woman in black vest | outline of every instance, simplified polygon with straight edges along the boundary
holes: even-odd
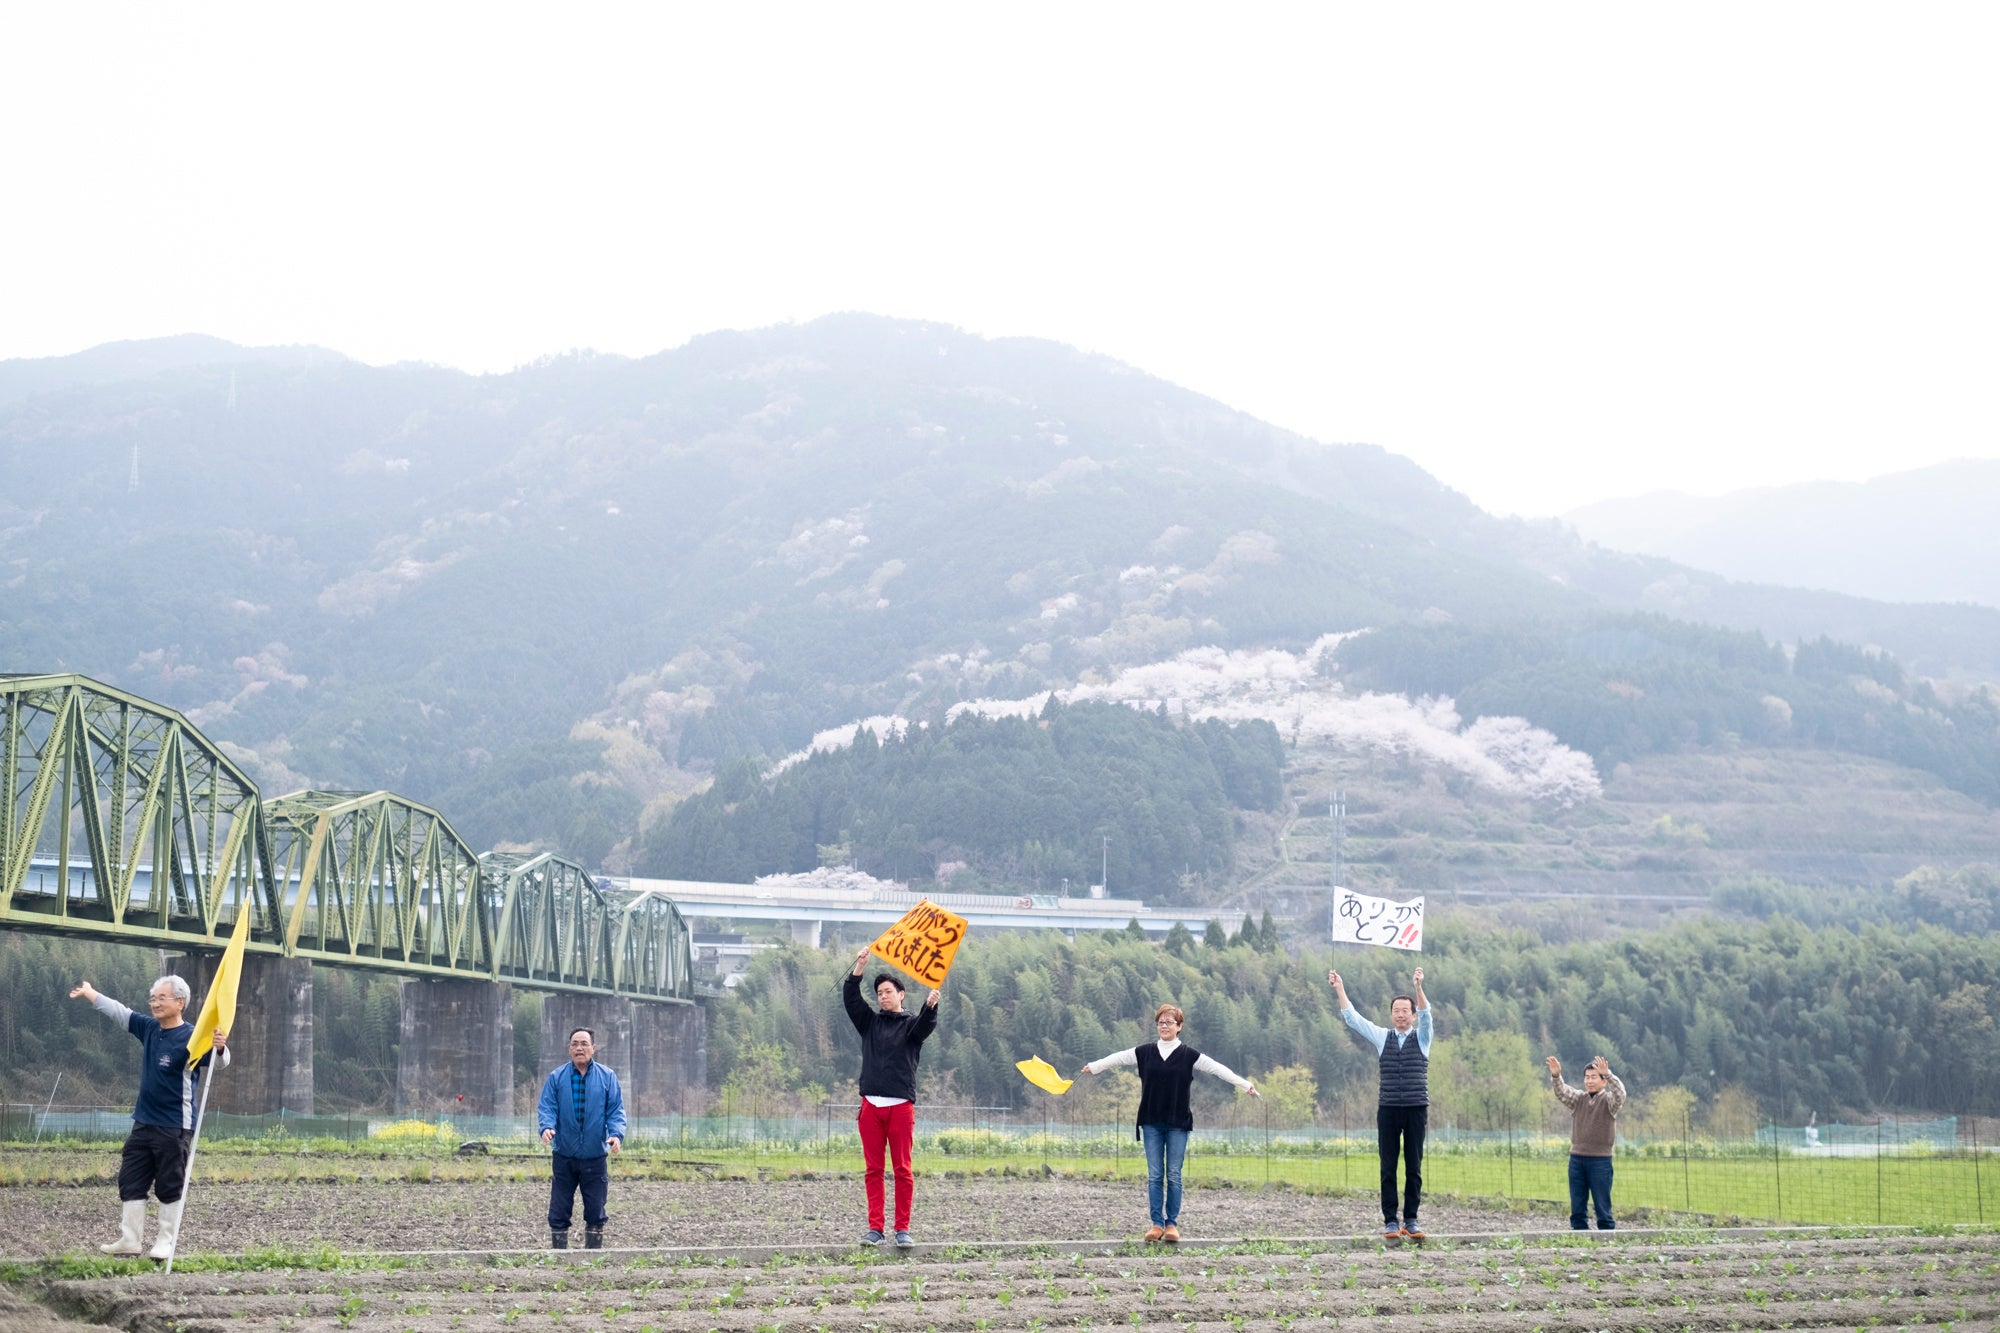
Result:
[[[1180,1042],[1179,1034],[1184,1022],[1184,1011],[1169,1002],[1159,1005],[1154,1018],[1158,1041],[1115,1053],[1084,1066],[1082,1072],[1093,1075],[1116,1066],[1136,1066],[1142,1083],[1135,1136],[1143,1142],[1147,1161],[1151,1226],[1143,1238],[1148,1242],[1178,1243],[1177,1221],[1182,1195],[1182,1167],[1188,1138],[1193,1128],[1190,1101],[1191,1078],[1196,1071],[1215,1075],[1256,1096],[1260,1095],[1252,1082]]]

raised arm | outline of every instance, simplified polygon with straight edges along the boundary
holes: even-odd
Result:
[[[844,1008],[857,1032],[865,1034],[873,1023],[874,1011],[868,1006],[861,993],[861,977],[869,952],[864,950],[857,958],[849,975],[843,979],[842,995]]]
[[[1546,1060],[1552,1091],[1560,1103],[1566,1107],[1574,1107],[1579,1099],[1584,1095],[1582,1090],[1567,1084],[1561,1079],[1561,1065],[1557,1057],[1550,1055]]]
[[[1415,999],[1415,1006],[1418,1011],[1427,1011],[1429,1007],[1423,984],[1424,974],[1424,969],[1420,966],[1413,971],[1413,987]]]
[[[1608,1101],[1610,1114],[1615,1118],[1621,1109],[1626,1097],[1626,1088],[1620,1079],[1610,1071],[1607,1059],[1599,1055],[1593,1063],[1606,1083],[1604,1094]]]
[[[1343,981],[1337,971],[1329,971],[1329,983],[1334,989],[1343,1020],[1349,1028],[1369,1042],[1379,1055],[1386,1043],[1387,1031],[1362,1017],[1354,1010],[1346,994]]]

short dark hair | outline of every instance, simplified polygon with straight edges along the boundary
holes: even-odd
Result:
[[[885,982],[892,985],[899,992],[905,992],[906,988],[900,980],[891,974],[885,972],[878,973],[871,989],[878,989]]]
[[[590,1029],[586,1027],[579,1027],[571,1030],[566,1040],[573,1041],[575,1036],[580,1032],[590,1039],[594,1047],[595,1039],[594,1032]]]
[[[1416,1000],[1413,996],[1406,994],[1398,994],[1392,997],[1391,1010],[1393,1012],[1394,1004],[1398,1001],[1407,1001],[1410,1005],[1412,1013],[1416,1012],[1417,1008]]]

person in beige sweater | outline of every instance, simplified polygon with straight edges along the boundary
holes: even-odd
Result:
[[[1587,1230],[1586,1197],[1594,1208],[1598,1230],[1615,1230],[1610,1201],[1617,1116],[1627,1095],[1623,1083],[1610,1071],[1607,1060],[1599,1055],[1584,1071],[1584,1086],[1581,1090],[1562,1081],[1560,1060],[1550,1055],[1546,1061],[1554,1094],[1572,1113],[1571,1151],[1568,1170],[1571,1204],[1571,1229]]]

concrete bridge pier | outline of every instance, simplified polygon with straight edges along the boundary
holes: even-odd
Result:
[[[624,1083],[628,1115],[699,1114],[707,1109],[706,1009],[695,1003],[637,1002],[632,1005],[631,1046],[631,1075],[619,1070]]]
[[[438,1115],[507,1116],[514,1115],[513,1064],[514,1051],[512,986],[480,980],[438,980],[410,978],[401,981],[401,1033],[395,1099],[396,1114],[429,1117]]]
[[[232,1064],[217,1074],[210,1090],[209,1109],[226,1114],[267,1115],[281,1112],[308,1116],[314,1114],[314,1051],[312,961],[265,954],[246,954],[239,986],[235,1028],[227,1034]],[[161,975],[177,975],[186,980],[192,993],[186,1019],[196,1022],[223,955],[165,953]],[[119,998],[143,1010],[144,996]]]
[[[634,1111],[631,1106],[633,1002],[619,998],[553,993],[543,998],[536,1089],[538,1095],[542,1077],[570,1059],[567,1044],[570,1032],[579,1027],[592,1029],[597,1049],[596,1059],[617,1073],[628,1098],[628,1116]]]

